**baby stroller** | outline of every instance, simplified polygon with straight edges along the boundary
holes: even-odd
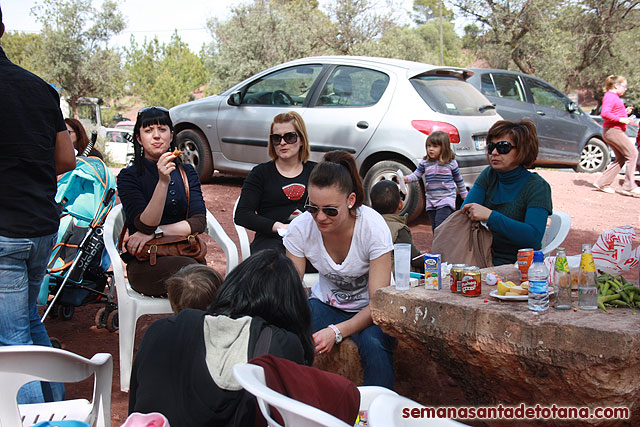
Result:
[[[96,316],[96,325],[114,331],[118,328],[117,307],[113,300],[113,289],[109,285],[109,293],[104,292],[110,281],[111,273],[107,271],[111,264],[103,242],[103,224],[110,210],[115,204],[116,185],[114,175],[98,157],[77,157],[76,168],[60,177],[57,186],[56,200],[61,210],[58,237],[50,258],[46,274],[43,280],[38,300],[39,305],[47,305],[42,321],[50,314],[70,320],[76,307],[92,303],[104,303],[105,307],[101,308]],[[49,293],[55,296],[49,301]]]

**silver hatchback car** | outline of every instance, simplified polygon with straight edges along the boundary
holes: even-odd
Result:
[[[466,184],[470,186],[486,165],[486,134],[491,125],[500,118],[492,104],[466,80],[473,73],[465,69],[436,66],[401,60],[368,57],[326,56],[299,59],[267,69],[219,94],[174,107],[170,112],[177,134],[177,144],[184,153],[183,158],[194,165],[203,181],[209,180],[215,170],[244,176],[257,164],[268,160],[267,147],[270,122],[276,114],[292,110],[297,111],[305,120],[310,140],[312,161],[320,161],[325,152],[337,149],[346,150],[355,156],[368,195],[372,186],[381,179],[397,180],[395,173],[399,168],[406,174],[412,172],[425,154],[425,136],[436,130],[448,131]],[[424,210],[424,191],[421,183],[413,183],[409,187],[404,210],[414,219]]]

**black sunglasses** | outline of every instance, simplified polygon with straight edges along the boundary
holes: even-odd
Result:
[[[490,155],[495,148],[499,154],[507,154],[514,148],[516,148],[516,146],[507,141],[500,141],[496,142],[491,142],[487,143],[488,154],[489,153]]]
[[[337,216],[339,212],[338,208],[334,207],[320,207],[315,205],[309,204],[309,199],[308,197],[306,202],[304,206],[305,210],[309,212],[310,214],[315,215],[321,210],[322,210],[324,214],[328,216],[333,217]]]
[[[137,118],[139,118],[145,113],[153,109],[169,114],[169,110],[167,108],[159,106],[150,106],[142,108],[138,111]]]
[[[288,132],[283,135],[277,134],[271,134],[270,136],[270,140],[273,145],[276,146],[280,144],[283,139],[286,144],[293,144],[297,142],[298,140],[298,134],[295,132]]]

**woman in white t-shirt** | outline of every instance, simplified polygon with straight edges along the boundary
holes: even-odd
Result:
[[[364,384],[382,386],[393,389],[394,379],[392,345],[394,341],[372,322],[369,300],[375,291],[390,284],[391,276],[391,252],[393,245],[390,232],[382,216],[369,207],[363,205],[364,191],[353,156],[343,151],[328,152],[310,175],[308,190],[309,197],[305,207],[306,211],[291,222],[283,242],[288,254],[302,277],[305,271],[306,259],[319,271],[319,281],[313,288],[309,303],[312,314],[312,326],[315,349],[319,354],[328,352],[345,337],[352,337],[358,346],[364,372]]]

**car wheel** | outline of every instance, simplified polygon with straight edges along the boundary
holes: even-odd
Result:
[[[404,164],[397,161],[382,161],[373,165],[367,172],[363,182],[365,194],[365,202],[370,205],[370,200],[369,195],[372,187],[378,182],[386,179],[398,183],[398,178],[396,173],[399,168],[405,176],[410,174],[414,171]],[[424,209],[425,203],[425,196],[420,182],[417,181],[407,185],[409,194],[405,195],[400,194],[404,197],[404,205],[401,214],[407,213],[409,221],[413,221],[421,214]]]
[[[593,137],[587,143],[582,150],[579,164],[574,168],[578,172],[594,173],[603,171],[608,165],[610,161],[610,154],[608,146],[602,141]]]
[[[181,158],[184,163],[193,165],[198,173],[201,182],[205,182],[209,180],[213,174],[214,170],[211,149],[205,136],[200,131],[192,129],[186,129],[179,132],[176,139],[176,145],[179,150],[183,151]]]

